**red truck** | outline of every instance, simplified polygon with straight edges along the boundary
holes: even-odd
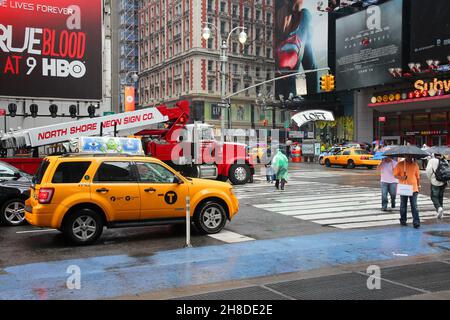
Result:
[[[253,161],[249,156],[245,144],[218,142],[214,137],[212,126],[205,124],[188,124],[190,115],[189,101],[180,101],[173,107],[161,106],[113,115],[82,120],[12,132],[0,137],[1,147],[5,149],[12,148],[35,148],[48,145],[61,144],[68,146],[70,141],[79,137],[88,136],[116,135],[121,136],[136,136],[141,138],[147,155],[157,158],[167,163],[187,176],[214,179],[225,181],[229,179],[233,184],[244,184],[253,181],[254,169]],[[27,172],[34,174],[41,159],[33,158],[2,158],[1,160],[9,163]]]

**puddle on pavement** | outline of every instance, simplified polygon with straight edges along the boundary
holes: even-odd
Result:
[[[450,231],[427,231],[429,232],[425,232],[425,234],[437,237],[441,237],[450,238]]]
[[[442,239],[442,241],[440,241],[430,242],[429,245],[434,248],[438,248],[444,250],[450,251],[450,231],[427,231],[429,232],[425,232],[425,234],[435,237],[443,238],[447,238],[447,240]]]
[[[124,268],[128,268],[137,267],[139,266],[151,264],[153,259],[154,253],[141,252],[137,252],[132,254],[128,254],[128,258],[129,257],[135,260],[134,261],[129,263],[118,264],[110,267],[105,268],[105,271],[111,271],[109,272],[119,271]]]

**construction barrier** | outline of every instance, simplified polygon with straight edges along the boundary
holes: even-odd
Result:
[[[302,159],[301,148],[298,147],[294,147],[291,152],[291,156],[293,164],[294,163],[298,163],[302,162]]]

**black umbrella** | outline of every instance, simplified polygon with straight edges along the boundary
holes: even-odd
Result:
[[[426,153],[427,151],[430,155],[435,154],[446,155],[444,156],[450,155],[450,149],[449,147],[441,146],[439,147],[435,146],[437,147],[432,147],[428,149],[426,149]]]
[[[415,146],[410,146],[406,145],[408,146],[401,146],[393,148],[385,152],[384,152],[383,156],[390,157],[395,157],[393,158],[399,157],[401,158],[410,157],[418,159],[421,159],[429,156],[429,153],[426,152]]]

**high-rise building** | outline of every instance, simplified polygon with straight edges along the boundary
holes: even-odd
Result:
[[[141,107],[162,103],[170,105],[181,99],[191,100],[193,120],[202,121],[219,126],[222,108],[217,105],[221,99],[221,90],[220,53],[221,39],[226,40],[231,30],[239,26],[245,26],[248,39],[244,46],[238,40],[240,30],[235,31],[230,37],[228,45],[228,60],[226,68],[226,95],[234,93],[274,77],[273,36],[274,0],[139,0],[139,97]],[[268,124],[272,126],[272,112],[255,102],[258,96],[267,97],[274,93],[274,83],[269,83],[246,91],[231,98],[231,128],[259,128]],[[212,35],[207,41],[201,36],[206,22],[210,23]],[[285,114],[277,111],[275,124],[280,127],[285,121]]]
[[[136,86],[132,76],[138,72],[138,16],[139,0],[117,0],[115,3],[117,13],[115,16],[117,20],[116,26],[117,28],[116,41],[117,45],[115,49],[118,50],[118,78],[116,78],[117,83],[115,85],[117,89],[115,93],[119,95],[116,98],[117,105],[114,109],[119,112],[124,112],[124,86]],[[136,96],[136,103],[138,103],[138,96]]]

